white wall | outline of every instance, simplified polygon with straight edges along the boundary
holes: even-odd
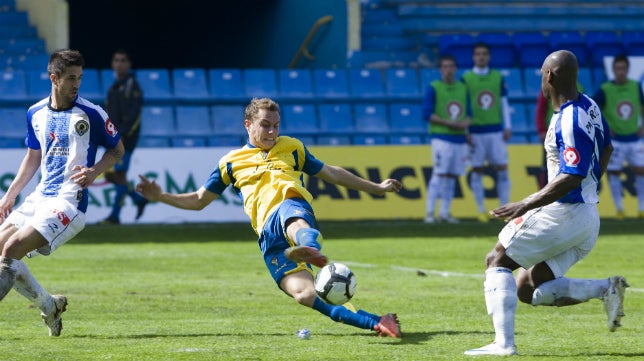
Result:
[[[46,50],[50,53],[56,50],[69,47],[69,16],[68,5],[65,0],[16,0],[16,6],[18,10],[27,11],[29,15],[29,23],[37,28],[39,37],[43,38],[46,43]]]

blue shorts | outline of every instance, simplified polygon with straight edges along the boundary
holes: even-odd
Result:
[[[289,219],[298,218],[304,219],[312,228],[319,229],[313,211],[309,203],[302,199],[298,198],[291,198],[282,202],[276,211],[269,216],[259,237],[258,242],[267,267],[278,286],[284,276],[303,270],[307,270],[312,273],[311,266],[304,263],[296,263],[290,260],[284,255],[284,251],[295,244],[295,243],[288,240],[286,233],[286,224]]]
[[[130,159],[131,161],[132,152],[126,150],[122,158],[114,165],[113,170],[114,171],[125,172],[129,169]]]

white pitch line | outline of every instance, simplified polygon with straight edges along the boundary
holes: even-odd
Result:
[[[411,272],[415,273],[420,271],[426,274],[430,274],[443,277],[454,277],[475,278],[482,279],[485,277],[483,273],[479,274],[471,274],[455,272],[444,271],[436,270],[429,270],[418,268],[414,268],[391,265],[390,268],[394,270],[407,272]],[[340,262],[352,267],[363,268],[375,268],[379,266],[371,264],[351,262]],[[644,293],[644,289],[640,288],[635,288],[629,287],[628,292]]]

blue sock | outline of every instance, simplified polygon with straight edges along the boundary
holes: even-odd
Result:
[[[301,228],[296,232],[295,239],[296,244],[301,245],[312,247],[320,250],[322,245],[318,242],[322,240],[322,236],[318,230],[313,228]]]
[[[340,305],[331,305],[324,302],[319,298],[316,298],[312,308],[329,317],[336,322],[340,322],[360,328],[372,330],[378,323],[380,317],[361,310],[355,313]]]
[[[112,207],[112,211],[109,217],[113,219],[119,219],[119,217],[122,206],[124,196],[128,193],[128,185],[115,185],[116,193]]]
[[[128,190],[130,191],[126,194],[132,199],[134,203],[138,205],[145,201],[145,198],[137,192],[133,190]]]

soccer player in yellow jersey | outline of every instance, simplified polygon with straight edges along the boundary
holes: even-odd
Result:
[[[340,167],[325,164],[315,158],[298,139],[279,135],[280,119],[279,105],[269,98],[252,100],[245,110],[244,122],[249,138],[246,145],[223,156],[203,186],[195,192],[176,194],[163,192],[157,184],[142,176],[137,188],[147,200],[160,202],[182,209],[200,210],[216,199],[231,184],[244,203],[244,209],[259,237],[258,242],[267,267],[278,286],[300,304],[314,309],[336,321],[365,329],[375,330],[378,334],[393,337],[401,337],[396,314],[387,314],[381,317],[361,310],[353,312],[344,306],[325,304],[316,294],[310,264],[321,267],[327,264],[327,258],[320,251],[322,238],[311,206],[312,196],[303,185],[303,173],[320,178],[328,182],[349,188],[379,195],[389,192],[398,192],[402,185],[399,180],[387,179],[380,183],[375,183],[355,175]]]

